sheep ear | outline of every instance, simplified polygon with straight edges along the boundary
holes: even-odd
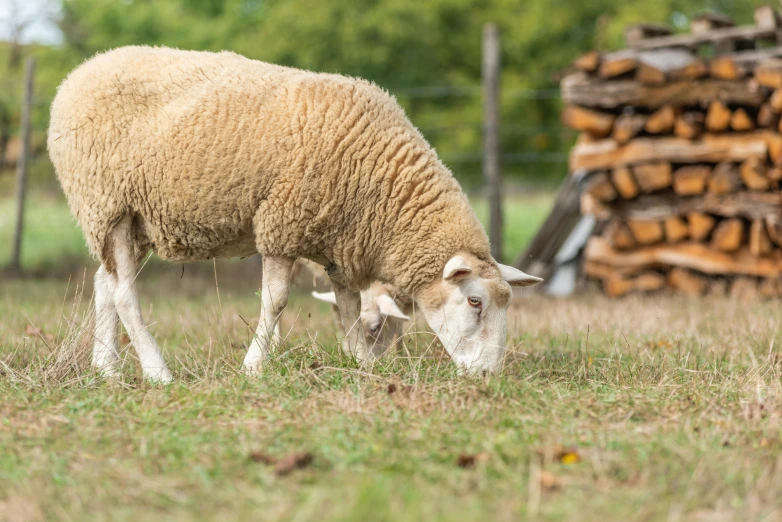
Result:
[[[443,274],[443,278],[448,281],[456,281],[472,273],[472,270],[462,256],[455,256],[446,263]]]
[[[538,277],[529,275],[513,267],[501,264],[498,264],[502,279],[507,282],[512,286],[516,286],[523,287],[535,285],[543,281],[543,279]]]
[[[321,293],[313,291],[312,296],[317,299],[331,304],[336,306],[337,304],[335,292],[331,292]]]
[[[388,295],[380,295],[375,298],[375,302],[377,305],[382,316],[393,317],[404,320],[409,320],[409,317],[403,313],[394,300]]]

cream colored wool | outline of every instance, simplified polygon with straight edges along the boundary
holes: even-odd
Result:
[[[95,56],[73,71],[60,87],[52,106],[48,142],[50,156],[71,208],[85,234],[89,248],[111,274],[115,267],[108,233],[124,216],[131,216],[136,256],[143,256],[150,247],[163,259],[186,261],[254,254],[312,259],[332,267],[332,278],[355,291],[367,287],[373,279],[390,283],[414,297],[429,284],[441,278],[444,264],[458,252],[474,254],[482,262],[481,275],[499,278],[499,270],[490,255],[488,239],[457,182],[389,93],[366,81],[332,74],[321,74],[254,61],[229,52],[214,53],[145,47],[124,47]]]

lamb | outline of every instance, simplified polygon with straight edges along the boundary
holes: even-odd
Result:
[[[172,378],[156,342],[143,321],[134,278],[141,260],[151,248],[161,258],[183,262],[260,253],[263,257],[260,321],[242,365],[249,374],[259,371],[270,350],[277,321],[287,303],[291,269],[297,258],[307,258],[327,268],[351,351],[360,361],[373,361],[360,320],[360,291],[375,280],[391,284],[412,298],[456,365],[469,372],[495,372],[501,367],[506,339],[506,314],[512,287],[536,284],[540,279],[496,262],[490,255],[488,239],[459,185],[391,95],[367,81],[338,75],[317,73],[254,61],[230,52],[212,53],[129,45],[97,55],[73,70],[60,86],[51,107],[47,148],[72,212],[83,231],[90,251],[101,263],[95,277],[96,326],[92,365],[108,377],[117,374],[117,319],[121,319],[138,354],[146,379],[168,383]]]
[[[379,358],[396,342],[403,336],[405,322],[410,320],[408,309],[412,309],[412,302],[396,292],[391,285],[375,282],[366,289],[360,292],[361,304],[360,318],[364,332],[368,336],[367,340],[369,349],[375,357]],[[335,292],[318,293],[313,291],[312,296],[319,300],[330,303],[338,325],[342,326]],[[343,340],[343,351],[350,353],[349,346]],[[342,327],[343,338],[347,337],[347,332]],[[405,311],[400,308],[400,304],[404,307]]]

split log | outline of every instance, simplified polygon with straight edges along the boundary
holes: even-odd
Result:
[[[773,108],[771,102],[761,105],[758,113],[757,122],[759,127],[774,129],[778,128],[780,121],[780,112]],[[781,96],[779,100],[782,100]]]
[[[671,34],[671,29],[666,26],[658,24],[636,24],[626,28],[624,33],[625,41],[628,46],[631,46],[643,40],[650,38],[654,38],[663,36],[667,36]]]
[[[622,146],[611,140],[603,140],[592,143],[581,143],[572,148],[570,154],[570,167],[573,171],[581,169],[590,171],[610,169],[620,165],[627,165],[652,161],[668,161],[674,163],[695,163],[733,161],[743,161],[751,157],[766,158],[767,154],[771,156],[770,145],[780,149],[778,153],[782,159],[782,136],[772,131],[756,131],[752,133],[741,134],[705,135],[700,139],[694,141],[677,138],[638,138]]]
[[[596,51],[590,51],[576,59],[573,63],[573,66],[577,69],[589,73],[595,72],[598,68],[600,63],[600,53]]]
[[[721,101],[713,101],[709,106],[705,121],[706,128],[710,131],[714,132],[718,132],[726,130],[730,124],[732,113]]]
[[[641,132],[646,124],[648,116],[640,114],[622,114],[616,118],[613,129],[612,137],[618,144],[624,144],[628,142]]]
[[[692,212],[727,217],[740,217],[750,220],[780,215],[782,208],[782,194],[775,192],[756,192],[743,191],[732,194],[724,195],[705,194],[685,198],[672,193],[642,195],[631,201],[619,200],[607,205],[601,203],[587,194],[582,198],[583,208],[587,209],[599,219],[608,219],[615,216],[620,217],[653,220],[663,220],[672,215],[684,215]]]
[[[772,242],[778,247],[782,247],[782,218],[778,215],[769,215],[765,217],[766,230]]]
[[[776,30],[780,27],[780,18],[778,12],[771,5],[766,5],[758,7],[754,11],[754,18],[755,24],[759,29]]]
[[[693,17],[690,23],[690,29],[691,33],[700,35],[710,32],[716,29],[721,29],[733,27],[735,26],[735,22],[729,16],[718,13],[705,13]]]
[[[688,196],[702,194],[706,189],[706,185],[711,173],[711,168],[707,165],[694,165],[678,168],[673,175],[673,189],[676,194],[682,196]]]
[[[749,239],[749,247],[750,253],[755,256],[766,256],[771,252],[773,247],[765,225],[764,221],[760,219],[756,219],[750,224]]]
[[[686,242],[672,245],[664,243],[624,252],[614,250],[603,237],[592,236],[587,243],[584,253],[585,259],[623,269],[631,268],[640,270],[662,265],[671,265],[694,270],[704,273],[717,275],[730,274],[739,274],[766,277],[778,277],[782,272],[782,259],[760,258],[753,256],[747,249],[731,254],[716,251],[700,243]]]
[[[726,56],[715,57],[709,64],[709,74],[714,78],[725,80],[739,80],[745,78],[748,73],[748,69],[740,63],[731,55],[724,55]]]
[[[592,175],[585,190],[584,191],[599,201],[604,202],[609,202],[615,200],[617,197],[617,193],[611,183],[607,173],[603,172]]]
[[[622,166],[613,169],[611,175],[611,179],[614,186],[621,197],[625,199],[632,199],[638,196],[640,189],[631,172],[630,167]]]
[[[677,243],[686,239],[689,234],[688,224],[680,216],[672,216],[664,220],[664,226],[666,241],[669,243]]]
[[[672,171],[671,164],[666,162],[658,162],[654,163],[640,164],[633,167],[633,175],[643,193],[650,193],[670,187],[672,183]]]
[[[762,191],[766,191],[770,189],[770,182],[766,175],[766,166],[765,162],[757,158],[751,158],[741,163],[740,174],[741,178],[745,185],[751,190]]]
[[[723,252],[735,252],[740,248],[744,238],[744,225],[741,219],[734,218],[721,221],[716,227],[712,235],[712,247]]]
[[[767,170],[767,176],[773,186],[777,186],[781,180],[782,182],[782,167],[778,166],[774,166]]]
[[[664,232],[662,224],[657,221],[651,221],[631,219],[627,221],[627,225],[636,242],[641,245],[648,245],[661,242],[664,238]]]
[[[648,119],[644,128],[648,132],[652,134],[666,134],[672,132],[678,115],[672,106],[664,106],[652,114]]]
[[[682,114],[677,118],[674,130],[674,133],[677,137],[685,139],[694,139],[698,137],[702,134],[704,125],[705,117],[702,112],[689,111]]]
[[[637,54],[630,50],[625,50],[606,54],[602,57],[601,62],[598,68],[598,75],[602,80],[611,79],[634,71],[638,64]]]
[[[771,88],[777,89],[782,88],[782,60],[778,59],[768,60],[758,65],[754,71],[754,77],[756,82],[760,85]]]
[[[695,297],[702,295],[708,286],[708,282],[705,278],[686,269],[678,267],[674,267],[668,274],[667,281],[668,285],[678,292],[688,296]]]
[[[708,191],[713,194],[718,195],[723,195],[737,192],[741,187],[741,177],[738,169],[734,163],[724,162],[717,165],[712,172],[708,182]]]
[[[688,221],[689,234],[690,238],[696,241],[702,241],[706,239],[711,231],[714,227],[716,220],[710,215],[698,212],[690,212],[687,217]]]
[[[608,136],[611,132],[615,119],[614,115],[601,112],[573,105],[569,105],[563,111],[561,117],[563,124],[575,130],[586,132],[595,137],[599,138]]]
[[[769,99],[768,103],[770,107],[774,112],[778,113],[782,113],[782,89],[776,89],[772,94]]]
[[[732,81],[707,78],[696,80],[677,81],[660,86],[649,86],[632,79],[623,79],[606,82],[579,72],[566,76],[561,83],[561,96],[565,103],[597,108],[614,109],[629,106],[654,109],[667,105],[683,106],[707,104],[718,99],[726,104],[733,104],[751,107],[759,107],[765,100],[765,94],[750,81]]]
[[[746,111],[744,108],[737,108],[732,114],[730,121],[730,125],[731,129],[741,132],[753,130],[755,126],[753,120]]]
[[[635,248],[637,244],[633,235],[627,225],[620,220],[615,219],[610,221],[606,227],[605,236],[613,247],[618,250],[626,250]]]
[[[639,53],[635,77],[640,83],[648,85],[662,85],[670,81],[689,79],[694,79],[704,76],[707,70],[705,63],[690,52],[678,49],[666,49]]]
[[[614,275],[603,280],[603,289],[606,295],[610,297],[619,297],[635,291],[642,292],[650,292],[662,289],[665,285],[665,278],[661,274],[654,272],[645,272],[635,277],[629,278],[619,275]]]

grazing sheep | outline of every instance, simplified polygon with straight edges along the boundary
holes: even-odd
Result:
[[[378,282],[374,282],[367,289],[360,291],[361,301],[360,319],[363,330],[367,336],[368,347],[374,356],[379,358],[404,334],[404,323],[410,319],[408,310],[412,310],[412,301],[398,294],[391,285]],[[319,300],[330,303],[337,323],[341,328],[343,337],[347,338],[347,333],[342,325],[335,292],[328,292],[324,293],[312,292],[312,296]],[[343,351],[350,352],[346,338],[343,342]],[[404,312],[400,306],[406,308]]]
[[[360,360],[373,360],[360,321],[360,291],[376,280],[389,283],[412,298],[457,365],[472,371],[496,371],[502,362],[506,337],[506,314],[512,287],[536,284],[540,279],[493,261],[487,237],[455,179],[390,95],[367,81],[330,74],[321,74],[253,61],[229,52],[213,53],[146,47],[123,47],[95,56],[74,70],[59,88],[51,108],[47,148],[72,211],[83,230],[91,253],[102,262],[95,279],[96,324],[93,365],[111,376],[118,361],[116,331],[117,317],[125,324],[147,379],[167,382],[172,379],[158,347],[142,318],[135,282],[139,262],[151,248],[163,259],[188,261],[255,254],[263,254],[261,313],[256,335],[243,362],[247,372],[257,371],[270,350],[274,327],[287,302],[291,268],[297,258],[308,258],[326,267],[334,289],[350,349]]]

